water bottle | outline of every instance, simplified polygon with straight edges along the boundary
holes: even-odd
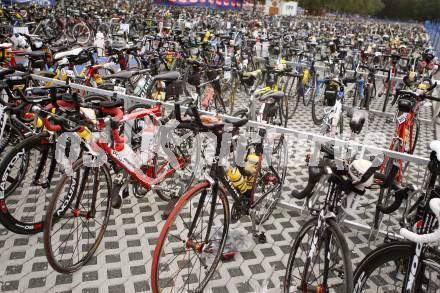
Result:
[[[96,35],[95,42],[96,43],[94,43],[97,48],[97,51],[98,57],[103,57],[105,52],[105,40],[104,36],[102,32],[98,31]]]
[[[235,168],[230,168],[227,173],[228,177],[231,181],[233,186],[241,193],[245,193],[248,189],[247,181],[245,177],[242,175],[238,169],[238,168],[233,167]]]

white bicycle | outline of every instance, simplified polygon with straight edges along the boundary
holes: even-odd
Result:
[[[440,292],[440,253],[438,249],[438,243],[440,239],[440,230],[438,226],[440,219],[440,186],[435,185],[437,179],[440,174],[440,141],[433,141],[430,146],[432,151],[427,173],[425,191],[421,195],[416,204],[414,211],[410,225],[413,229],[401,228],[400,233],[406,240],[392,240],[371,252],[364,258],[355,271],[354,276],[354,292],[398,292],[411,293]]]

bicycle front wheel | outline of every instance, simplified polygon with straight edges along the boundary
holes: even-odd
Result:
[[[318,218],[312,218],[302,228],[296,238],[289,257],[284,283],[285,285],[284,292],[341,292],[349,293],[353,292],[353,273],[349,249],[346,241],[336,222],[332,219],[328,219],[324,225],[320,229],[318,226]]]
[[[50,188],[52,179],[61,176],[62,170],[58,168],[55,159],[55,145],[49,141],[48,136],[44,133],[39,135],[28,137],[13,148],[3,157],[0,166],[0,207],[0,222],[9,230],[19,234],[33,234],[42,231],[44,214],[47,206],[47,202],[51,192]]]
[[[257,198],[254,204],[254,212],[253,216],[257,226],[262,225],[270,217],[277,205],[281,197],[281,193],[287,170],[287,164],[288,156],[287,143],[283,135],[282,135],[273,139],[274,150],[273,149],[269,164],[262,164],[261,168],[256,179],[254,194]]]
[[[213,193],[210,183],[206,181],[196,185],[183,195],[175,206],[162,229],[159,239],[154,252],[152,264],[152,289],[153,293],[178,292],[202,292],[213,275],[220,260],[224,247],[229,227],[230,216],[229,211],[229,206],[226,194],[223,188],[218,188],[217,194]]]
[[[81,45],[87,44],[91,38],[92,33],[91,30],[86,23],[82,22],[75,24],[72,29],[72,36],[77,43]]]
[[[353,292],[359,293],[362,292],[403,292],[405,276],[410,273],[410,266],[412,263],[411,255],[415,252],[415,244],[408,242],[402,242],[398,241],[385,244],[369,253],[361,262],[356,269],[354,273],[354,281],[355,287]],[[407,292],[414,292],[432,293],[440,291],[440,258],[439,254],[429,247],[420,257],[421,263],[419,263],[419,268],[411,287]]]
[[[44,247],[48,261],[57,272],[64,273],[71,273],[78,270],[90,260],[98,247],[104,235],[111,211],[111,198],[110,194],[111,184],[110,173],[106,166],[96,167],[86,167],[81,158],[73,166],[73,176],[64,175],[55,190],[47,211],[44,226]]]

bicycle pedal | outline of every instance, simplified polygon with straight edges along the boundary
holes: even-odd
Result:
[[[123,198],[126,198],[128,195],[128,190],[125,189],[127,188],[122,188],[125,186],[122,184],[114,184],[111,190],[112,206],[115,209],[120,209],[122,205]]]
[[[222,253],[221,260],[224,261],[230,261],[234,258],[235,254],[235,252],[225,252],[227,253]]]

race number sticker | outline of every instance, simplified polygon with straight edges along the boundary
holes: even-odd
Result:
[[[402,115],[397,118],[398,123],[401,124],[405,122],[408,115],[408,113],[403,113]]]
[[[126,94],[126,88],[118,86],[115,85],[114,87],[114,91],[121,94]]]
[[[123,32],[128,34],[129,33],[130,25],[131,24],[121,23],[120,26],[120,30]]]
[[[66,69],[65,72],[66,75],[71,78],[75,78],[75,74],[73,70]]]
[[[28,27],[13,27],[13,34],[24,34],[29,35],[29,31]]]

